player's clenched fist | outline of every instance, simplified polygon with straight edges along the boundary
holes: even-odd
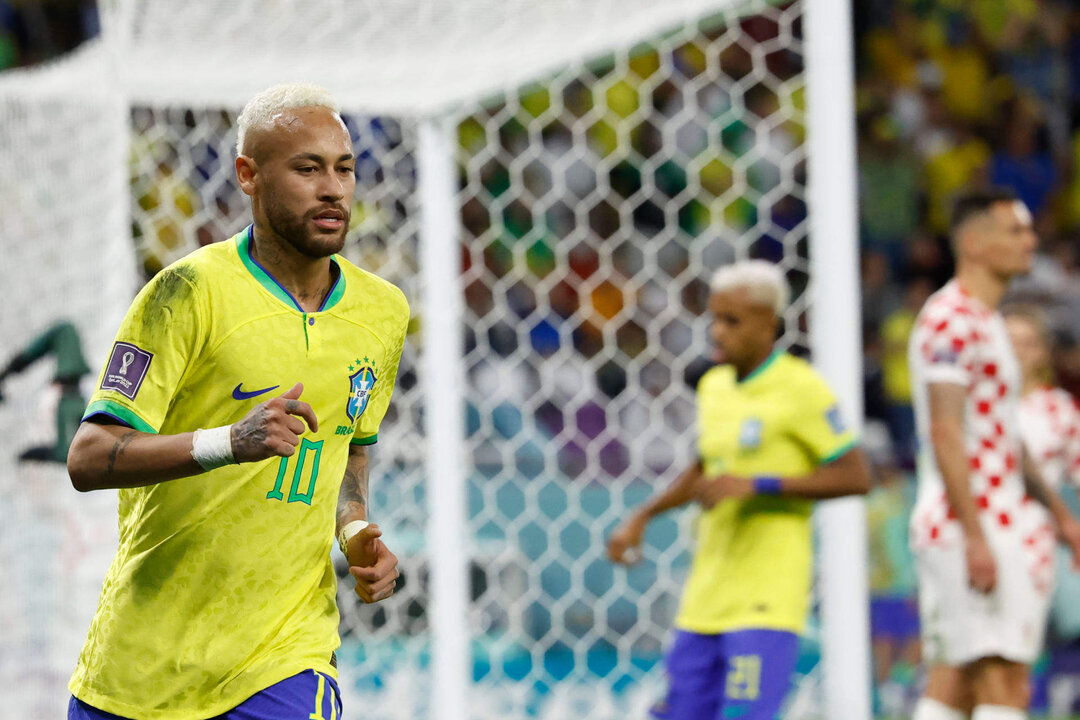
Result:
[[[309,404],[300,400],[303,389],[303,384],[299,382],[283,394],[257,405],[241,420],[232,425],[230,436],[234,460],[238,463],[257,461],[276,456],[290,457],[294,454],[307,425],[313,431],[317,431],[318,423],[315,413]]]
[[[395,591],[397,579],[400,574],[397,568],[397,558],[380,539],[381,533],[377,525],[371,524],[361,530],[348,541],[346,554],[350,567],[350,572],[356,581],[355,592],[365,603],[373,603],[388,598]]]
[[[965,536],[965,545],[966,561],[970,586],[979,592],[988,593],[993,591],[997,583],[997,564],[993,554],[984,536],[977,534]]]
[[[608,556],[613,563],[632,565],[641,559],[640,545],[641,545],[647,521],[642,515],[635,515],[612,533],[608,541]]]

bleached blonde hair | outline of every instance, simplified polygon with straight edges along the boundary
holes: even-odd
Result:
[[[331,93],[319,85],[300,83],[277,84],[257,94],[248,101],[237,120],[238,132],[236,147],[238,155],[242,154],[247,133],[253,128],[270,125],[276,116],[289,109],[305,107],[324,107],[340,114],[339,106]]]
[[[779,266],[763,260],[745,260],[722,267],[715,272],[710,283],[710,290],[715,293],[739,288],[747,290],[751,300],[755,303],[773,309],[777,316],[781,316],[790,302],[790,287],[783,272]]]

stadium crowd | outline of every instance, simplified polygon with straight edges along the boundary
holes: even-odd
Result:
[[[885,706],[899,712],[918,654],[913,607],[915,580],[906,538],[906,522],[913,499],[913,428],[906,344],[921,304],[950,275],[952,262],[946,235],[951,200],[964,187],[999,186],[1013,189],[1033,212],[1041,244],[1032,274],[1015,285],[1006,302],[1033,302],[1045,310],[1055,342],[1053,362],[1058,383],[1075,395],[1080,389],[1080,317],[1070,310],[1080,298],[1077,240],[1080,229],[1080,88],[1080,4],[1053,0],[1002,0],[979,2],[881,0],[856,4],[857,92],[867,439],[878,438],[878,487],[870,499],[872,611],[879,695]],[[1040,678],[1076,666],[1072,646],[1080,635],[1080,625],[1062,597],[1075,597],[1077,576],[1062,572],[1051,620],[1049,647]],[[1055,710],[1072,709],[1069,689],[1061,683],[1046,696],[1046,686],[1036,683],[1036,706],[1051,700]]]
[[[49,59],[71,50],[85,40],[98,34],[100,29],[96,0],[46,0],[22,3],[18,0],[0,0],[0,71],[15,67],[32,65]]]

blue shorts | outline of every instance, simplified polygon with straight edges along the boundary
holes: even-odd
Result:
[[[777,720],[790,684],[798,653],[798,636],[792,632],[762,629],[751,629],[712,635],[704,635],[678,630],[667,658],[668,693],[665,699],[652,708],[651,715],[662,720]]]
[[[309,669],[271,686],[257,693],[238,706],[212,720],[339,720],[342,716],[342,706],[340,693],[335,679]],[[69,702],[68,720],[129,720],[122,717],[96,709],[73,696]]]
[[[913,597],[893,596],[877,596],[870,599],[870,612],[872,636],[876,639],[883,639],[904,640],[917,638],[919,634],[919,624],[917,600]]]

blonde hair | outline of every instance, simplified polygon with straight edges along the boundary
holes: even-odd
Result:
[[[790,302],[790,287],[783,272],[779,266],[763,260],[746,260],[722,267],[715,272],[710,283],[710,290],[714,293],[739,288],[746,289],[753,302],[772,309],[780,317]]]
[[[277,116],[286,110],[305,107],[324,107],[340,115],[339,106],[331,93],[326,89],[318,85],[301,83],[290,83],[273,86],[259,93],[250,99],[237,119],[238,136],[236,145],[237,155],[243,154],[244,143],[249,132],[254,128],[269,126]]]

